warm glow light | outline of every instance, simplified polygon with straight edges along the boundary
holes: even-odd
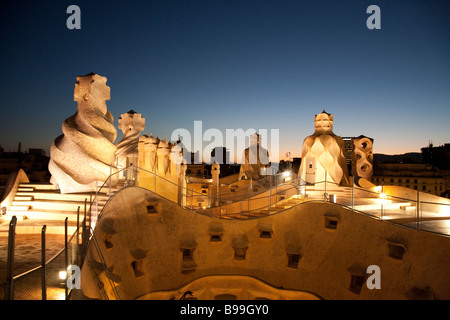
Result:
[[[439,207],[441,207],[439,211],[441,212],[439,213],[442,213],[446,215],[450,215],[450,205],[442,205]]]
[[[379,197],[381,198],[379,199],[386,199],[386,194],[384,193],[380,193]]]
[[[59,271],[59,279],[64,280],[66,279],[67,273],[66,271]]]

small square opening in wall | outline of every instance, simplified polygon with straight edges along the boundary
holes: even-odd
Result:
[[[268,223],[260,223],[258,227],[259,235],[260,239],[272,239],[273,230],[272,229],[272,224]]]
[[[155,201],[156,202],[150,202],[146,204],[146,208],[147,214],[155,214],[159,212],[160,210],[160,206],[159,202]]]
[[[356,294],[360,294],[362,288],[365,282],[365,276],[352,274],[351,276],[351,280],[349,290],[354,293]]]
[[[339,223],[339,221],[337,217],[325,216],[325,228],[331,230],[336,230]]]
[[[394,243],[387,241],[388,255],[390,257],[394,259],[401,260],[403,260],[403,257],[406,252],[406,251],[405,247],[401,244]]]
[[[194,249],[192,248],[182,248],[182,273],[188,273],[196,270],[196,265],[193,259],[193,253]]]
[[[272,237],[272,232],[268,230],[260,230],[260,238],[267,239],[271,239]]]
[[[288,267],[291,268],[297,269],[298,268],[298,264],[300,260],[300,254],[296,253],[288,253]]]
[[[107,249],[111,249],[113,246],[113,244],[111,240],[112,239],[112,235],[109,234],[105,236],[104,241],[105,246]]]
[[[144,275],[143,263],[143,260],[136,260],[131,262],[131,267],[134,273],[135,278],[140,277]]]
[[[222,240],[222,233],[210,233],[210,242],[221,242]]]
[[[183,261],[190,260],[194,259],[193,258],[193,249],[182,249],[183,259]]]
[[[235,247],[234,250],[234,259],[237,260],[245,260],[246,258],[246,252],[248,248],[246,247]]]

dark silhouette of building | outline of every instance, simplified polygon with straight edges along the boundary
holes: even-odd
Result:
[[[219,164],[230,164],[230,153],[231,152],[227,151],[226,147],[215,147],[211,152],[211,164],[215,162],[216,162]]]
[[[421,148],[422,154],[422,159],[423,163],[431,165],[437,167],[442,170],[450,170],[450,143],[447,143],[441,146],[436,147],[435,148],[431,142],[427,147]]]

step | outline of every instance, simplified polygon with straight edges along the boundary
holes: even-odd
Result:
[[[32,210],[24,212],[19,212],[22,214],[28,218],[28,219],[39,220],[50,220],[61,221],[65,220],[66,216],[70,221],[76,221],[77,219],[77,213],[72,211],[54,210]],[[84,212],[80,212],[80,219],[81,221],[84,217]]]
[[[25,220],[23,221],[18,221],[15,230],[15,234],[41,234],[43,225],[46,225],[46,234],[65,234],[65,226],[64,222],[58,221],[31,221]],[[69,237],[73,235],[76,231],[76,222],[72,223],[68,222],[68,233]],[[9,232],[9,224],[4,224],[0,226],[0,235],[7,236]]]
[[[14,199],[14,201],[31,201],[35,198],[32,196],[25,196],[19,195],[21,196],[16,195]]]
[[[41,199],[42,200],[50,200],[71,201],[83,201],[87,199],[88,204],[90,200],[95,198],[95,194],[92,195],[92,199],[90,194],[61,194],[57,191],[53,191],[47,190],[49,191],[35,191],[33,192],[29,191],[25,192],[21,191],[16,193],[16,196],[33,196],[37,200]],[[105,194],[99,194],[99,199],[104,200],[108,200],[109,196]]]
[[[405,205],[401,205],[400,208],[402,210],[407,210],[405,211],[414,210],[416,209],[416,206],[411,206],[411,205],[409,206]]]
[[[280,202],[284,205],[291,205],[289,206],[297,205],[299,202],[299,200],[289,199],[290,200],[282,201]]]
[[[36,190],[54,190],[54,185],[50,184],[38,183],[22,183],[18,186],[20,187],[29,188],[33,188]]]
[[[280,205],[277,205],[273,208],[276,208],[278,210],[283,210],[288,209],[292,207],[291,205],[284,205],[278,204]]]
[[[34,192],[34,188],[30,187],[20,187],[19,185],[17,192]]]
[[[372,210],[380,210],[382,205],[381,203],[377,203],[375,204],[356,205],[355,204],[354,209],[359,211]],[[400,209],[402,206],[407,207],[411,206],[409,202],[405,203],[388,203],[390,202],[383,204],[383,209],[385,210],[396,209]]]
[[[14,200],[13,202],[13,205],[7,210],[10,211],[15,211],[13,212],[20,211],[27,211],[31,209],[32,207],[29,205],[20,205],[14,204]]]
[[[76,212],[78,207],[80,207],[80,210],[84,210],[84,202],[78,201],[69,201],[47,200],[35,200],[31,201],[13,201],[11,208],[18,207],[31,207],[34,209],[40,209],[59,210],[74,211]],[[99,201],[98,205],[101,207],[107,202],[105,201]],[[24,210],[23,208],[18,210]]]

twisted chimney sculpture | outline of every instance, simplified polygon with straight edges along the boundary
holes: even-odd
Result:
[[[124,168],[131,164],[133,161],[136,162],[138,161],[138,149],[139,137],[140,133],[145,127],[145,118],[143,118],[141,114],[137,113],[134,110],[130,110],[129,112],[121,115],[118,120],[119,128],[122,131],[124,135],[122,139],[117,145],[116,158],[117,156],[117,165],[118,169]],[[137,163],[133,164],[137,166]]]
[[[74,100],[78,102],[77,110],[75,114],[65,120],[62,126],[63,134],[56,138],[52,144],[50,152],[49,170],[52,176],[50,182],[63,193],[71,193],[95,191],[98,183],[106,180],[111,173],[118,171],[113,165],[117,148],[114,144],[117,134],[112,115],[107,109],[106,100],[110,100],[110,88],[106,84],[107,78],[93,73],[83,76],[78,76],[74,91]]]

